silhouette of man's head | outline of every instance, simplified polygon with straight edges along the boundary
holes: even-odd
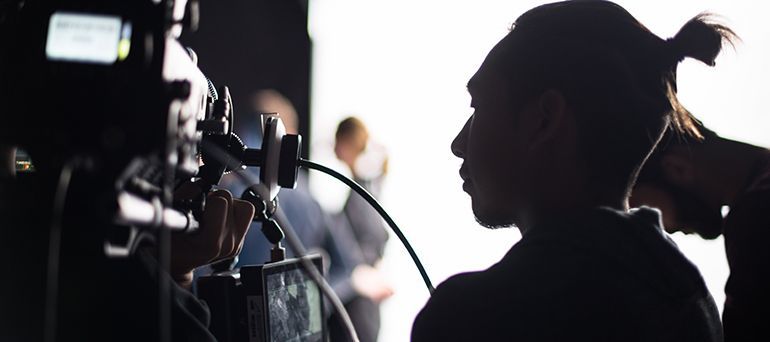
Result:
[[[722,221],[721,204],[709,201],[704,189],[699,186],[698,175],[705,166],[702,159],[706,145],[717,143],[723,139],[715,133],[705,128],[700,127],[703,136],[702,140],[675,136],[670,134],[663,138],[660,144],[645,165],[639,176],[630,199],[631,206],[649,205],[662,209],[664,227],[670,232],[681,231],[688,234],[695,233],[706,239],[713,239],[722,234]]]
[[[676,65],[686,57],[692,57],[712,66],[724,40],[733,34],[727,27],[708,23],[708,16],[699,16],[688,22],[674,38],[665,40],[654,35],[623,8],[609,1],[583,0],[554,3],[534,8],[518,18],[510,32],[491,51],[468,85],[475,111],[452,144],[453,153],[464,160],[461,170],[465,190],[471,195],[473,210],[479,221],[486,226],[526,225],[533,220],[561,211],[604,205],[625,209],[629,191],[641,166],[668,126],[687,135],[700,136],[693,118],[676,99]]]

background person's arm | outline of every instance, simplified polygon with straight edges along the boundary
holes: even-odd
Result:
[[[738,201],[731,211],[725,223],[725,242],[730,274],[725,290],[726,298],[723,314],[725,341],[770,341],[770,330],[767,326],[767,320],[770,314],[770,247],[770,190],[763,193],[750,194]]]

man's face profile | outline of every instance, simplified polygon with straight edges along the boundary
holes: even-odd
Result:
[[[453,153],[464,160],[460,173],[464,182],[463,188],[471,197],[474,214],[481,225],[491,228],[510,226],[515,223],[517,208],[522,191],[521,180],[525,175],[521,172],[527,165],[527,154],[522,142],[524,138],[511,105],[513,94],[509,94],[509,88],[497,66],[500,58],[498,48],[494,48],[490,53],[478,71],[471,79],[467,87],[472,99],[471,106],[475,110],[451,145]]]

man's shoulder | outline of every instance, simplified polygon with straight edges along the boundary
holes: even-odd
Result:
[[[440,285],[441,291],[436,291],[441,295],[454,296],[460,293],[464,294],[466,298],[477,296],[482,293],[492,291],[495,287],[499,287],[505,282],[505,278],[501,276],[500,272],[496,269],[499,263],[483,271],[460,273],[449,278]],[[516,271],[511,270],[511,275]]]
[[[526,253],[525,249],[520,251],[515,247],[501,261],[484,271],[463,273],[452,276],[438,286],[415,320],[412,332],[412,341],[447,341],[476,340],[488,334],[498,337],[507,336],[513,332],[505,332],[505,327],[526,320],[527,313],[537,309],[542,302],[544,291],[538,291],[536,284],[542,281],[542,277],[528,269],[529,263],[525,262],[519,253]],[[527,330],[521,327],[520,331]]]
[[[564,247],[555,244],[532,245],[522,240],[510,249],[501,260],[485,270],[481,271],[459,273],[448,278],[439,285],[430,300],[437,301],[450,300],[456,305],[466,300],[473,304],[477,304],[475,298],[493,295],[510,297],[517,296],[520,292],[513,291],[499,292],[512,287],[520,287],[528,283],[537,283],[541,281],[540,277],[547,277],[554,266],[558,267],[560,256],[552,253],[551,248],[560,248],[565,254],[573,254],[564,251]]]
[[[449,336],[454,335],[454,340],[462,340],[461,335],[466,333],[484,321],[487,313],[483,308],[487,301],[480,299],[480,295],[488,292],[487,271],[457,274],[447,279],[438,286],[426,304],[415,319],[412,332],[412,341],[430,341],[447,340]]]
[[[473,298],[486,287],[489,287],[487,271],[471,272],[463,273],[452,276],[440,284],[431,296],[426,306],[426,309],[431,309],[435,308],[440,309],[436,312],[441,312],[444,307],[459,307],[472,305],[474,302]],[[431,310],[422,310],[430,312]]]

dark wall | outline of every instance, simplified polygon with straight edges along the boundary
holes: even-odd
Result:
[[[289,99],[297,110],[300,124],[299,132],[303,137],[303,156],[308,157],[309,128],[311,44],[307,30],[307,0],[202,0],[200,4],[200,26],[197,32],[183,34],[181,41],[198,53],[200,69],[218,86],[225,85],[229,86],[233,97],[237,126],[251,125],[250,119],[248,102],[255,90],[270,88],[276,89]]]

